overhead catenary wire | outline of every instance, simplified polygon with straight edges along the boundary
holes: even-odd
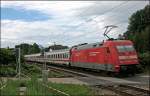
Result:
[[[128,20],[120,20],[119,22],[113,23],[111,24],[114,25],[119,25],[123,23],[128,22]],[[133,10],[135,8],[137,7],[137,4],[133,5],[135,6],[131,6]],[[66,40],[64,41],[69,43],[70,42],[71,43],[70,39],[68,39]],[[98,24],[100,21],[92,20]],[[103,28],[99,28],[97,29],[103,30],[105,28],[101,27]],[[79,38],[75,40],[77,40],[82,37],[84,36],[80,36],[81,37],[77,37]],[[128,8],[128,12],[129,11],[132,9],[130,8]],[[93,32],[88,32],[88,34],[91,33]],[[130,11],[132,12],[134,10]],[[114,13],[113,15],[115,16]],[[120,7],[121,7],[121,6],[120,5]],[[111,14],[111,16],[112,16],[112,15]],[[98,34],[98,33],[97,32],[97,34]]]
[[[115,6],[112,8],[104,12],[99,15],[94,17],[95,18],[96,18],[101,15],[103,15],[114,10],[115,9],[120,7],[127,3],[129,0],[127,1],[123,1],[125,2],[118,4],[120,5]],[[80,26],[79,25],[81,25],[94,19],[92,18],[89,19],[82,23],[80,23],[77,28],[74,29],[77,30]],[[64,40],[68,42],[70,40],[68,39],[66,40]]]
[[[95,16],[94,18],[90,18],[86,20],[85,21],[85,22],[80,23],[76,29],[79,27],[80,27],[80,25],[84,24],[91,21],[95,18],[96,18],[101,15],[103,15],[114,10],[115,9],[120,7],[128,2],[130,0],[126,0],[128,1],[123,1],[125,2],[121,3],[120,4],[113,7],[104,12],[103,12],[99,15]]]

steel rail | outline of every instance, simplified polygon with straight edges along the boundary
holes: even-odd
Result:
[[[94,87],[102,88],[116,92],[116,93],[121,95],[122,96],[149,96],[150,95],[149,91],[150,93],[150,91],[140,88],[139,88],[132,86],[126,85],[120,84],[122,85],[113,85],[109,86],[103,85],[97,85]]]
[[[60,68],[48,65],[48,68],[50,68],[61,71],[68,73],[74,74],[78,76],[87,77],[87,75],[74,71],[70,70],[68,70],[64,68],[58,67]]]

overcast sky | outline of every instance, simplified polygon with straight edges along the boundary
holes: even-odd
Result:
[[[24,43],[28,43],[33,44],[31,43],[35,42],[44,46],[48,46],[53,44],[53,42],[56,42],[56,44],[68,45],[69,46],[75,45],[81,43],[88,43],[99,42],[105,39],[103,35],[104,29],[105,26],[114,24],[118,26],[118,28],[112,30],[109,34],[109,36],[116,38],[119,34],[123,34],[126,30],[128,23],[128,19],[131,15],[133,13],[140,9],[144,8],[148,3],[148,1],[141,1],[1,1],[1,47],[13,47],[17,44]]]

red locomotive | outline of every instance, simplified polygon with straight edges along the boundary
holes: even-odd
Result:
[[[133,44],[131,41],[127,40],[109,40],[102,43],[84,44],[86,45],[77,46],[72,48],[70,54],[71,54],[70,58],[70,62],[71,66],[74,66],[87,68],[103,70],[108,71],[115,72],[119,72],[124,70],[127,71],[134,71],[134,70],[139,63],[138,62],[137,54],[133,46]]]
[[[101,42],[89,44],[86,43],[71,47],[73,48],[62,50],[56,50],[48,52],[45,53],[45,58],[40,55],[42,54],[37,54],[27,55],[25,56],[26,60],[31,61],[45,62],[44,61],[51,63],[59,64],[63,64],[71,66],[86,68],[94,69],[99,70],[103,70],[108,72],[112,72],[119,73],[123,71],[126,72],[134,73],[135,71],[135,70],[139,64],[137,55],[136,51],[133,46],[133,43],[129,40],[106,40],[106,41],[99,43]]]

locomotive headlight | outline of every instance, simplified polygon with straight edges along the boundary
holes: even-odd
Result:
[[[133,56],[119,56],[120,61],[121,60],[130,59],[137,59],[137,56],[135,55],[131,55]]]
[[[116,72],[117,71],[121,70],[120,69],[120,66],[119,65],[115,65]]]

